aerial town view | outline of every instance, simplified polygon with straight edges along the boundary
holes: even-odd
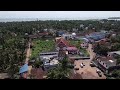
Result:
[[[120,19],[120,11],[0,11],[0,79],[120,79]]]

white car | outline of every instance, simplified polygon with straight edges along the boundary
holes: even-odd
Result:
[[[96,71],[96,73],[100,73],[101,72],[98,68]]]
[[[79,70],[79,68],[74,68],[75,70]]]
[[[101,71],[97,69],[96,71],[101,78],[102,76],[102,75]]]
[[[91,67],[95,67],[95,66],[91,61],[90,65]]]
[[[86,64],[82,63],[83,66],[86,66],[84,65]]]
[[[80,67],[83,68],[83,64],[80,64]]]

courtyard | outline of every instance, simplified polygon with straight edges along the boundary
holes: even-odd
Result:
[[[87,60],[83,59],[85,60],[75,60],[74,64],[75,66],[75,68],[79,68],[80,69],[75,71],[75,72],[81,74],[82,78],[85,79],[106,79],[106,77],[103,73],[102,71],[101,74],[102,72],[102,77],[99,77],[98,73],[96,73],[96,70],[100,70],[96,67],[91,67],[90,64],[91,60],[92,61],[95,56],[95,54],[92,49],[92,44],[89,44],[89,46],[87,50],[90,55],[90,59],[85,59]],[[83,62],[85,66],[84,65],[82,69],[80,66],[80,63],[81,65]]]
[[[75,68],[79,68],[80,69],[75,71],[75,72],[81,74],[82,78],[85,79],[106,79],[105,75],[102,73],[102,77],[99,77],[98,73],[96,73],[96,70],[99,68],[95,67],[91,67],[90,64],[90,60],[75,60],[74,64],[75,66]],[[80,64],[83,63],[85,64],[85,67],[84,65],[82,69],[80,66]]]

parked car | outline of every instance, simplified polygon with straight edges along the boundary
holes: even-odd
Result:
[[[96,73],[102,72],[98,69],[97,68]]]
[[[75,70],[79,70],[79,68],[74,68]]]
[[[83,64],[80,64],[80,67],[83,68]]]
[[[96,74],[97,72],[99,76],[102,77],[102,75],[101,71],[97,69],[96,72]]]
[[[102,72],[98,73],[99,77],[102,77],[102,73],[100,73]]]
[[[91,61],[90,65],[91,67],[95,67],[95,66]]]
[[[84,65],[86,64],[82,63],[83,66],[86,66]]]

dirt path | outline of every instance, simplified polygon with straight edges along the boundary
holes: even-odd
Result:
[[[90,45],[89,43],[89,46],[87,50],[90,56],[90,61],[94,59],[95,58],[95,54],[92,49],[93,48],[91,43]]]
[[[32,43],[29,42],[27,51],[26,56],[26,57],[25,63],[27,63],[27,65],[31,54],[30,44]]]
[[[30,58],[31,54],[31,50],[30,47],[31,43],[29,42],[27,50],[25,63],[28,64],[28,62]],[[31,73],[32,66],[29,66],[28,71],[29,76]]]
[[[10,78],[8,77],[10,77],[8,73],[0,73],[0,79]]]

